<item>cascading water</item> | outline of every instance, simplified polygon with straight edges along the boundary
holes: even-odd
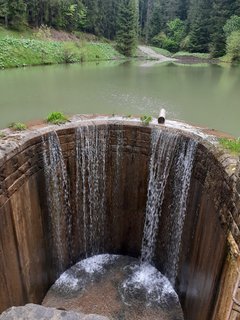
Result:
[[[166,130],[152,129],[151,156],[149,170],[148,195],[141,253],[141,264],[137,260],[118,269],[114,267],[110,274],[114,283],[118,283],[116,288],[121,302],[117,301],[122,312],[126,313],[124,319],[131,319],[137,310],[141,307],[142,319],[147,318],[148,312],[154,320],[153,309],[157,312],[157,319],[160,313],[174,308],[177,313],[177,319],[183,319],[178,298],[170,282],[174,285],[177,274],[182,235],[184,225],[187,201],[196,146],[195,142],[182,137],[178,132],[170,132]],[[111,190],[115,206],[121,211],[123,204],[122,196],[118,199],[122,181],[122,166],[124,139],[122,126],[116,128],[112,148],[112,154],[108,153],[109,132],[107,126],[96,126],[92,124],[79,127],[76,131],[76,210],[77,235],[83,238],[86,258],[104,252],[104,241],[106,234],[107,177],[106,173],[108,156],[111,158],[114,174],[113,185]],[[50,207],[56,218],[52,218],[56,228],[54,239],[60,248],[64,234],[60,224],[62,207],[58,190],[60,185],[65,184],[67,189],[66,169],[63,160],[57,136],[53,134],[44,143],[45,150],[44,156],[49,188],[48,190],[52,197]],[[100,275],[94,269],[90,276],[85,274],[81,262],[60,278],[61,285],[59,299],[65,294],[74,296],[80,292],[90,278],[91,285],[86,291],[87,297],[89,289],[92,295],[93,279],[97,278],[96,290],[99,286]],[[154,258],[159,227],[163,218],[168,220],[168,246],[163,268],[165,274],[171,282],[151,265]],[[172,186],[171,194],[169,198],[171,202],[166,217],[165,212],[165,195],[170,186]],[[92,262],[101,260],[102,256],[95,256],[84,261],[87,266],[92,266]],[[114,213],[112,221],[113,225],[121,223],[121,218]],[[58,249],[57,254],[61,262],[65,249]],[[124,277],[119,278],[120,270],[124,273]],[[107,279],[102,280],[104,290]],[[64,172],[62,177],[58,175],[58,171]],[[174,313],[168,318],[176,319]],[[167,318],[165,314],[158,319]],[[114,226],[114,230],[118,230],[118,226]],[[72,271],[76,273],[72,278]],[[120,318],[114,314],[115,319]],[[96,297],[100,294],[96,291]]]
[[[144,230],[141,252],[141,261],[144,262],[151,263],[155,253],[156,241],[158,230],[159,220],[161,216],[161,212],[165,188],[175,153],[175,150],[179,140],[178,134],[157,130],[152,130],[152,151],[150,163],[150,167],[148,191],[148,196],[146,208],[146,212]]]
[[[123,128],[122,126],[118,126],[117,135],[116,153],[115,170],[116,181],[115,188],[118,189],[119,187],[119,179],[121,172],[121,162],[122,158],[123,140]]]
[[[168,180],[170,171],[173,166],[174,170],[173,175],[174,185],[172,192],[172,202],[170,206],[170,212],[168,216],[168,224],[170,227],[167,231],[169,239],[167,246],[167,255],[164,260],[164,264],[165,274],[174,286],[177,273],[183,228],[185,219],[186,207],[192,172],[194,158],[197,144],[196,141],[183,139],[176,133],[170,133],[167,131],[153,130],[152,135],[152,151],[150,163],[150,167],[148,191],[148,198],[146,208],[146,213],[141,253],[141,261],[144,263],[151,263],[154,257],[159,226],[161,222],[162,207],[166,190],[165,190]]]
[[[76,184],[77,204],[78,216],[82,210],[84,229],[84,243],[86,257],[89,253],[91,255],[99,253],[104,250],[104,242],[106,206],[106,159],[107,151],[108,131],[106,126],[100,128],[91,124],[91,126],[82,126],[76,129]]]
[[[121,230],[120,225],[124,224],[124,220],[122,218],[122,211],[121,209],[123,205],[123,197],[119,196],[121,193],[122,175],[122,171],[123,149],[124,140],[123,131],[123,126],[117,124],[116,129],[115,151],[113,154],[113,165],[114,173],[113,171],[114,177],[113,175],[114,183],[112,190],[112,198],[114,203],[115,211],[113,217],[113,222],[112,220],[114,230],[116,230],[116,231],[113,237],[114,242],[114,238],[118,238],[121,237]]]
[[[72,224],[71,217],[71,212],[69,198],[69,191],[66,167],[64,161],[58,136],[57,136],[56,132],[52,132],[47,136],[42,138],[43,146],[44,169],[46,186],[48,207],[50,220],[50,224],[52,239],[52,243],[54,250],[55,262],[59,271],[62,272],[65,268],[67,264],[66,262],[70,260],[71,262],[71,228]]]
[[[193,140],[186,141],[186,140],[182,142],[178,151],[178,156],[176,161],[174,173],[173,202],[170,213],[168,217],[171,227],[168,231],[170,238],[167,245],[167,256],[165,256],[165,274],[168,278],[174,287],[178,269],[179,257],[183,229],[184,225],[187,203],[188,194],[190,186],[192,172],[194,159],[197,143]]]

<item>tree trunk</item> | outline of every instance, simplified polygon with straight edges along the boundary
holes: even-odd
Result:
[[[145,34],[145,40],[147,44],[149,40],[149,30],[151,15],[153,7],[153,0],[148,0],[147,5],[147,13],[146,20],[145,31],[146,29]]]

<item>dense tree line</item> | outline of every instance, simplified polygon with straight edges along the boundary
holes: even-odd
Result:
[[[220,56],[225,53],[227,36],[223,29],[227,21],[234,15],[240,16],[240,0],[147,0],[147,7],[143,3],[142,10],[146,18],[142,29],[147,41],[171,51],[186,50],[193,52],[211,52],[213,56]]]
[[[173,51],[186,50],[193,52],[211,52],[213,56],[223,55],[230,42],[236,42],[240,28],[234,26],[235,36],[224,31],[224,26],[234,16],[238,18],[240,14],[240,0],[0,0],[0,23],[11,28],[20,29],[27,25],[38,27],[45,25],[58,29],[70,31],[84,31],[108,38],[117,40],[119,49],[127,55],[132,55],[138,38],[148,43]]]

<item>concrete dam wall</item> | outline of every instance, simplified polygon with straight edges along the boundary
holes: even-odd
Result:
[[[99,253],[121,254],[150,260],[162,273],[168,277],[178,293],[186,320],[237,319],[237,305],[239,277],[239,248],[240,240],[239,223],[240,201],[239,168],[236,160],[199,135],[175,128],[154,125],[144,126],[140,122],[99,119],[89,119],[79,116],[66,125],[34,128],[23,133],[10,133],[0,144],[0,313],[11,306],[23,305],[30,302],[41,303],[47,291],[62,272],[81,259]]]

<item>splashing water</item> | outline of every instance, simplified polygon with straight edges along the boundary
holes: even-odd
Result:
[[[58,279],[53,286],[54,290],[64,293],[69,295],[79,291],[84,290],[86,285],[89,280],[93,281],[97,277],[101,274],[106,273],[106,268],[104,267],[114,264],[118,257],[115,255],[103,254],[101,255],[97,255],[83,260],[79,262],[69,269],[64,272]]]
[[[132,266],[128,267],[129,271],[129,275],[125,281],[121,284],[120,291],[123,300],[127,305],[131,305],[132,300],[136,299],[137,296],[145,301],[146,301],[147,306],[158,305],[165,306],[174,303],[175,305],[178,301],[178,297],[176,293],[170,283],[168,279],[164,276],[155,268],[151,265],[147,263],[143,263],[139,265],[136,264]]]
[[[58,308],[63,308],[67,310],[74,308],[76,311],[85,312],[93,311],[109,317],[109,319],[128,320],[137,319],[142,320],[151,319],[182,320],[183,316],[178,297],[167,278],[160,273],[157,269],[146,263],[140,265],[138,260],[132,257],[115,255],[104,254],[91,257],[79,262],[63,273],[51,288],[43,301],[43,305]]]

